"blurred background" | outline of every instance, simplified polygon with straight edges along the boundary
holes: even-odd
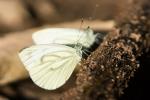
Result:
[[[95,31],[103,33],[107,33],[108,31],[112,30],[115,24],[115,20],[116,16],[118,17],[121,12],[120,6],[124,4],[123,0],[84,0],[0,0],[0,100],[57,100],[57,96],[65,90],[65,86],[55,91],[47,91],[42,89],[38,87],[28,78],[28,74],[18,59],[17,54],[21,49],[25,47],[33,44],[31,37],[32,33],[44,27],[67,27],[80,28],[81,23],[83,18],[83,27],[88,26],[92,27]],[[130,87],[125,90],[125,95],[122,96],[121,100],[137,100],[137,95],[141,97],[145,96],[144,92],[146,89],[146,87],[142,87],[144,84],[136,84],[139,83],[146,81],[140,77],[142,76],[138,76],[130,82],[131,89]],[[148,61],[143,61],[148,64]],[[142,71],[138,73],[143,73]]]
[[[116,9],[115,2],[117,0],[115,0],[112,2],[109,1],[111,0],[82,0],[78,1],[70,0],[0,0],[0,31],[2,35],[2,33],[18,31],[23,30],[30,28],[41,26],[47,24],[54,24],[58,23],[74,21],[79,19],[80,20],[83,18],[89,20],[99,19],[100,20],[108,20],[113,18]]]

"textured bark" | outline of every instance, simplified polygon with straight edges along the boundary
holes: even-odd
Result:
[[[127,0],[126,3],[125,7],[129,6],[128,10],[123,8],[121,11],[124,11],[120,17],[118,13],[117,28],[117,29],[109,33],[107,37],[106,37],[101,45],[89,56],[87,60],[86,60],[80,65],[81,69],[77,75],[76,86],[75,86],[64,93],[61,98],[65,100],[98,100],[114,100],[118,98],[122,93],[123,95],[123,90],[128,86],[128,82],[130,78],[134,76],[135,71],[139,68],[140,64],[138,60],[137,60],[139,56],[140,56],[145,52],[149,52],[150,46],[150,19],[149,21],[150,15],[150,5],[148,1],[139,2],[135,0]]]

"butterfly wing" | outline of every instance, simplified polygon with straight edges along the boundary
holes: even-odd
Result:
[[[95,40],[96,35],[94,35],[92,30],[88,28],[89,29],[81,30],[76,29],[64,28],[49,28],[45,29],[35,32],[32,36],[33,39],[36,44],[48,44],[52,43],[61,44],[74,44],[79,43],[86,47],[89,47]]]
[[[19,55],[19,56],[24,64],[26,68],[29,72],[30,76],[34,83],[41,87],[45,89],[52,90],[57,88],[61,86],[68,80],[72,73],[74,69],[78,63],[81,59],[81,57],[77,54],[75,49],[67,46],[61,45],[56,45],[50,44],[52,45],[40,45],[32,46],[23,50]]]

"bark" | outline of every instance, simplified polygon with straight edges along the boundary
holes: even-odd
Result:
[[[134,74],[139,67],[140,67],[140,63],[137,59],[144,53],[142,52],[149,52],[150,46],[150,19],[149,21],[150,15],[150,5],[147,0],[140,2],[141,1],[131,0],[133,1],[127,0],[126,3],[125,7],[130,7],[127,9],[122,9],[123,12],[121,18],[118,13],[119,20],[117,20],[117,29],[109,33],[102,43],[88,58],[88,59],[81,63],[81,69],[77,75],[76,84],[76,85],[64,93],[60,98],[66,100],[70,100],[68,99],[75,100],[114,100],[118,98],[122,94],[124,89],[128,87],[128,83],[131,77],[134,77]]]

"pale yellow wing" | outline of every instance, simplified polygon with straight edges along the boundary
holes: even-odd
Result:
[[[74,69],[81,59],[81,57],[77,54],[76,49],[67,46],[61,45],[52,44],[50,45],[42,45],[32,46],[23,50],[19,55],[26,68],[29,72],[30,76],[34,83],[41,87],[45,89],[52,90],[57,88],[61,86],[68,80],[72,73]]]
[[[77,29],[65,28],[48,28],[46,29],[45,29],[38,31],[34,33],[33,33],[32,37],[36,45],[37,44],[49,44],[53,43],[60,44],[75,44],[79,43],[86,47],[90,47],[94,42],[96,37],[96,35],[94,35],[92,30],[88,28],[89,29],[81,30]]]

